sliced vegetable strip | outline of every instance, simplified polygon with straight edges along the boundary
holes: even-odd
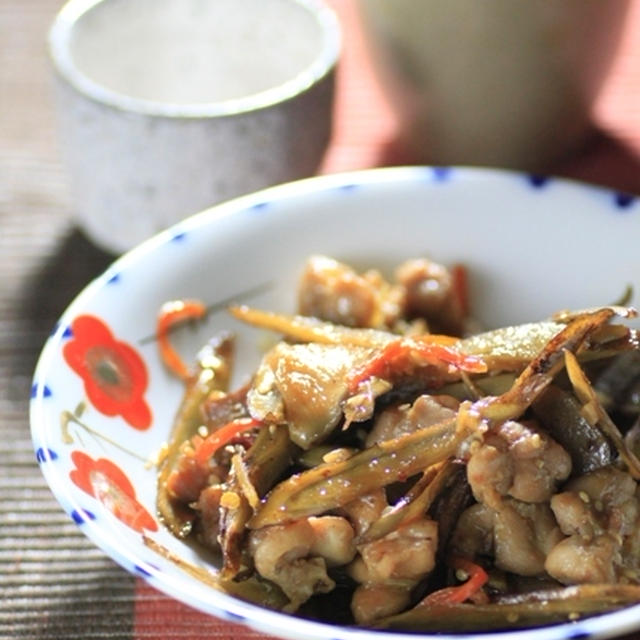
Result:
[[[212,433],[207,436],[200,442],[196,442],[195,453],[195,457],[198,462],[202,464],[206,462],[218,450],[240,434],[253,428],[261,426],[263,423],[252,418],[241,418],[232,421],[222,426]]]
[[[456,464],[451,461],[446,461],[427,470],[406,495],[391,508],[383,513],[365,532],[359,539],[359,543],[367,543],[385,536],[403,524],[419,518],[426,513],[437,496],[457,470]]]
[[[182,445],[197,435],[199,427],[203,424],[202,404],[209,395],[214,392],[225,393],[229,383],[235,346],[234,338],[228,334],[222,334],[208,344],[198,355],[194,373],[187,383],[184,395],[174,421],[166,453],[159,465],[157,498],[156,505],[158,513],[164,524],[178,537],[185,537],[190,531],[193,514],[188,508],[172,498],[167,486],[168,480],[177,468]]]
[[[583,405],[582,413],[587,421],[599,427],[612,441],[628,468],[630,475],[636,479],[640,479],[640,462],[633,452],[628,448],[620,431],[601,405],[588,379],[580,367],[577,360],[573,354],[567,351],[565,357],[567,372],[578,398]]]
[[[176,325],[204,317],[207,311],[206,307],[202,302],[194,300],[176,300],[165,303],[162,307],[158,316],[156,332],[161,358],[166,367],[178,377],[184,380],[188,380],[191,374],[189,369],[171,343],[169,339],[170,330]]]
[[[565,351],[577,352],[582,349],[588,337],[605,324],[614,315],[614,311],[608,308],[604,308],[597,311],[578,316],[550,339],[541,351],[527,366],[518,377],[510,390],[498,397],[479,400],[474,406],[486,420],[497,422],[518,418],[540,395],[551,383],[554,377],[563,368]]]
[[[283,425],[273,425],[269,427],[260,429],[251,447],[244,455],[236,454],[233,458],[232,469],[227,482],[227,490],[236,494],[237,505],[233,508],[221,506],[219,540],[223,558],[222,577],[231,580],[247,565],[247,551],[243,544],[246,525],[260,499],[291,463],[294,449],[289,438],[287,427]]]
[[[274,584],[253,576],[241,581],[228,580],[220,573],[188,562],[155,540],[143,535],[143,541],[146,546],[207,586],[249,602],[255,603],[262,606],[278,610],[283,608],[287,602],[287,598],[278,587]]]
[[[487,371],[487,367],[480,357],[469,355],[465,355],[441,343],[449,341],[448,337],[443,340],[440,336],[431,336],[427,335],[417,339],[399,338],[388,343],[363,367],[353,373],[349,380],[349,388],[354,393],[360,383],[372,377],[376,377],[385,379],[393,376],[397,371],[402,369],[403,361],[414,364],[427,364],[443,367],[450,367],[473,373],[483,373]]]
[[[317,319],[313,317],[283,314],[252,308],[244,305],[230,307],[229,311],[237,319],[257,327],[281,333],[289,338],[302,342],[315,342],[323,344],[347,344],[355,346],[381,346],[396,338],[396,335],[385,331],[370,329],[352,328]]]
[[[535,598],[532,593],[518,601],[485,604],[457,603],[427,606],[419,605],[410,610],[385,619],[375,624],[378,629],[429,632],[449,631],[454,630],[458,633],[533,627],[565,622],[574,622],[583,617],[614,610],[637,603],[640,599],[640,587],[635,585],[590,584],[543,592],[539,592]]]
[[[418,606],[426,606],[443,605],[461,603],[466,601],[473,597],[484,585],[488,580],[488,575],[482,567],[471,561],[465,558],[459,557],[455,557],[450,560],[451,567],[459,571],[463,571],[468,577],[463,584],[456,586],[446,587],[431,593],[420,602]]]
[[[457,426],[453,419],[375,445],[342,462],[322,464],[310,470],[294,475],[277,485],[269,495],[249,523],[250,528],[258,528],[323,513],[344,505],[360,496],[399,480],[404,480],[415,473],[455,455],[459,446],[471,432],[470,421],[463,421],[463,426]]]

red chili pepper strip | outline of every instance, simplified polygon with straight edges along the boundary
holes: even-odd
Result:
[[[249,429],[262,426],[264,423],[258,420],[251,418],[241,418],[225,424],[196,444],[195,453],[194,453],[196,460],[199,464],[205,464],[217,450],[229,443],[233,438]]]
[[[430,341],[428,335],[413,339],[401,338],[390,342],[377,354],[363,366],[353,372],[349,380],[349,392],[355,392],[361,382],[372,377],[388,378],[392,376],[394,369],[403,369],[403,358],[408,364],[411,355],[415,355],[425,359],[429,364],[451,366],[472,373],[481,373],[486,372],[487,366],[481,358],[462,354],[450,347],[451,339],[447,337],[436,336]]]
[[[179,378],[186,380],[190,377],[189,369],[170,342],[169,337],[170,330],[178,324],[189,321],[202,318],[206,313],[206,307],[202,302],[191,300],[176,300],[164,304],[158,316],[156,334],[161,358],[166,367]]]
[[[470,313],[469,291],[468,282],[468,275],[467,268],[461,264],[455,264],[450,268],[453,284],[453,290],[463,317],[467,317]]]
[[[483,373],[487,371],[487,365],[479,356],[466,355],[456,350],[444,345],[436,343],[429,343],[423,339],[411,341],[409,349],[415,354],[425,358],[426,361],[435,364],[446,364],[470,373]]]
[[[451,560],[451,566],[455,569],[465,571],[469,577],[464,583],[458,586],[447,587],[433,592],[421,601],[420,606],[427,606],[457,604],[473,598],[481,589],[488,580],[488,575],[482,567],[465,558],[456,557]]]
[[[375,376],[376,377],[384,378],[388,377],[392,364],[405,353],[405,348],[401,339],[390,342],[383,348],[364,365],[355,370],[350,377],[349,382],[349,388],[350,392],[355,392],[361,382]]]

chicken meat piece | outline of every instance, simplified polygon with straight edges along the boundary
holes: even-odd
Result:
[[[349,567],[349,574],[359,584],[354,593],[351,604],[351,609],[355,620],[360,624],[369,624],[380,618],[400,612],[409,604],[412,591],[416,584],[433,570],[438,544],[438,524],[426,517],[403,525],[380,539],[358,546],[359,554]]]
[[[205,488],[200,494],[197,502],[193,505],[199,516],[199,522],[198,537],[202,544],[211,549],[218,551],[220,548],[219,537],[219,528],[221,512],[220,507],[220,503],[224,490],[222,485],[212,485]]]
[[[366,494],[348,503],[341,508],[341,512],[351,523],[355,531],[357,536],[362,536],[374,522],[378,520],[385,509],[389,507],[385,490],[381,488],[371,493]]]
[[[617,583],[617,567],[621,564],[620,546],[612,535],[605,533],[594,537],[588,542],[583,541],[577,536],[571,536],[558,543],[550,553],[545,562],[545,568],[552,577],[565,584],[602,583]]]
[[[467,465],[467,478],[473,494],[478,503],[467,510],[457,524],[452,543],[458,553],[471,557],[481,553],[494,555],[496,565],[501,569],[524,576],[536,576],[544,573],[547,555],[562,536],[548,503],[559,483],[565,480],[571,472],[571,458],[563,448],[531,422],[526,423],[508,420],[485,435],[483,442],[473,450]]]
[[[326,256],[312,256],[307,262],[299,283],[298,300],[299,313],[350,327],[385,328],[391,327],[400,315],[401,290],[387,283],[377,271],[369,271],[361,275],[349,266]]]
[[[398,267],[395,274],[396,280],[403,290],[404,294],[404,308],[403,315],[409,318],[419,317],[425,319],[433,332],[461,335],[463,331],[465,318],[461,300],[455,289],[451,272],[442,265],[428,259],[414,259],[405,262]]]
[[[484,504],[476,504],[466,509],[458,521],[451,540],[451,549],[454,554],[471,558],[478,556],[494,556],[496,566],[503,570],[523,576],[538,576],[544,574],[547,555],[563,536],[547,503],[527,503],[507,498],[501,502],[500,508],[496,510]]]
[[[287,424],[292,442],[304,449],[309,449],[312,445],[320,443],[328,436],[343,417],[342,402],[349,393],[348,374],[366,362],[372,350],[367,348],[317,344],[288,344],[281,341],[264,356],[247,396],[248,411],[253,418],[270,423]]]
[[[409,606],[411,601],[411,589],[408,585],[398,584],[384,584],[366,583],[358,586],[354,592],[351,603],[351,609],[355,622],[360,625],[369,625],[380,619],[401,612]]]
[[[263,577],[278,585],[290,601],[286,611],[294,612],[314,594],[331,592],[336,584],[327,574],[327,567],[345,565],[351,562],[356,552],[353,529],[346,519],[335,516],[305,518],[282,525],[271,526],[251,532],[249,538],[249,547],[257,572]]]
[[[407,404],[396,405],[386,409],[377,417],[371,430],[367,436],[366,443],[367,448],[378,442],[396,438],[407,433],[414,432],[421,429],[455,417],[459,403],[455,398],[448,396],[433,396],[424,394],[418,397],[411,405]]]
[[[622,581],[640,583],[640,559],[638,552],[640,545],[640,509],[638,484],[626,473],[613,467],[605,467],[571,480],[562,492],[553,496],[550,503],[563,534],[567,536],[553,548],[546,561],[546,568],[549,574],[566,584],[608,582],[613,583]]]
[[[201,491],[208,486],[220,483],[222,478],[226,477],[228,470],[228,465],[225,461],[211,460],[202,461],[197,458],[191,441],[187,441],[181,445],[174,469],[167,478],[166,487],[168,494],[177,501],[187,504],[197,501]]]
[[[523,502],[532,503],[545,502],[549,500],[560,482],[565,481],[571,471],[571,459],[568,453],[554,440],[530,422],[525,423],[510,420],[503,423],[495,430],[486,435],[483,442],[472,454],[468,462],[467,477],[475,498],[479,502],[500,511],[500,502],[504,497],[509,496]]]
[[[362,545],[358,548],[366,569],[366,582],[381,583],[393,580],[417,580],[427,575],[435,567],[435,558],[438,542],[438,534],[437,523],[427,518],[423,518],[403,525],[380,539]]]

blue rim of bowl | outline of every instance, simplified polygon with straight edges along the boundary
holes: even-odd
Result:
[[[321,0],[289,0],[305,9],[316,21],[322,33],[322,47],[311,64],[286,82],[266,90],[238,98],[214,102],[190,103],[173,103],[136,98],[108,88],[95,81],[80,71],[74,63],[70,50],[70,44],[75,23],[92,9],[106,0],[68,0],[56,16],[49,30],[47,40],[49,57],[57,74],[81,94],[93,101],[120,110],[152,116],[172,118],[204,118],[230,116],[268,108],[291,99],[303,93],[333,73],[341,53],[342,39],[340,24],[335,12]]]
[[[59,346],[65,324],[62,319],[71,317],[115,275],[145,259],[167,243],[227,216],[271,203],[300,198],[310,194],[343,193],[347,198],[356,188],[428,181],[445,185],[450,182],[517,181],[529,187],[531,191],[543,194],[555,186],[592,195],[607,209],[640,214],[640,198],[629,196],[620,202],[620,193],[614,190],[564,178],[542,177],[510,170],[462,167],[393,167],[357,171],[309,178],[268,188],[207,209],[188,218],[142,243],[119,258],[101,275],[88,284],[66,309],[56,330],[45,344],[34,373],[30,416],[32,439],[41,470],[59,504],[76,522],[86,536],[128,572],[144,579],[158,590],[207,614],[282,638],[324,640],[410,640],[505,640],[516,637],[520,640],[582,640],[617,636],[637,630],[640,624],[640,604],[571,622],[518,630],[471,633],[424,633],[383,631],[335,625],[289,615],[243,601],[209,587],[197,586],[186,576],[171,576],[144,562],[130,549],[118,544],[92,519],[82,517],[84,509],[71,492],[67,482],[61,482],[52,463],[54,459],[47,450],[48,435],[44,426],[46,388],[45,383],[50,363]]]

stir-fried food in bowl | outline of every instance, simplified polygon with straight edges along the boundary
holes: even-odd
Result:
[[[640,602],[640,463],[636,455],[636,414],[621,398],[627,372],[638,365],[638,336],[625,320],[636,315],[632,308],[616,306],[558,314],[542,322],[478,332],[470,318],[464,268],[418,259],[401,264],[389,280],[376,271],[360,272],[329,257],[313,256],[304,267],[298,289],[298,316],[238,306],[229,310],[238,319],[282,337],[267,350],[246,384],[230,389],[234,336],[221,333],[202,349],[193,367],[186,367],[168,343],[168,325],[203,310],[195,303],[173,304],[162,312],[159,324],[165,362],[185,379],[186,390],[158,476],[157,508],[164,525],[179,538],[193,538],[222,557],[216,585],[239,597],[300,616],[382,629],[440,631],[503,629],[563,622]]]

